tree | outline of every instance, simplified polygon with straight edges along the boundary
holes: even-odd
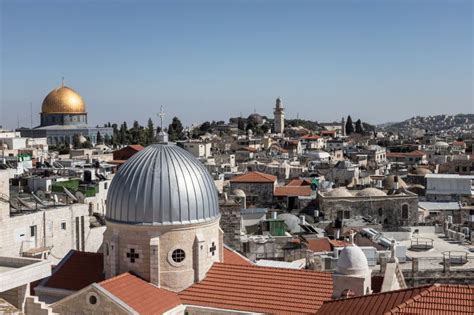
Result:
[[[141,142],[141,127],[138,121],[134,121],[133,126],[130,131],[129,133],[131,142],[133,144],[140,144]]]
[[[358,119],[355,124],[355,132],[358,134],[363,134],[364,132],[362,125],[362,123],[360,119]]]
[[[126,122],[123,122],[121,126],[120,127],[119,134],[119,138],[118,140],[119,144],[128,144],[128,139],[127,135],[128,131]]]
[[[79,134],[75,134],[73,137],[73,141],[72,142],[73,148],[77,149],[78,148],[79,148],[81,144],[80,141],[80,136]]]
[[[205,121],[207,122],[202,123],[199,128],[199,130],[203,132],[204,133],[209,132],[211,129],[211,123],[208,122],[210,121]]]
[[[148,119],[148,120],[146,132],[146,141],[145,141],[147,145],[153,143],[155,134],[154,133],[155,130],[153,122],[151,118]]]
[[[172,120],[172,122],[169,126],[168,129],[169,139],[172,141],[180,140],[182,137],[183,129],[184,129],[180,120],[176,117],[175,116]]]
[[[98,131],[96,137],[96,144],[102,144],[103,140],[103,138],[100,132],[101,131]]]
[[[347,118],[346,126],[345,127],[346,131],[346,135],[349,135],[353,133],[354,132],[354,128],[351,116],[349,115]]]
[[[237,126],[238,124],[238,129],[244,131],[245,129],[245,124],[242,118],[240,116],[238,119]]]
[[[247,123],[247,125],[245,129],[246,131],[250,130],[255,131],[256,128],[256,124],[251,120],[250,119]]]

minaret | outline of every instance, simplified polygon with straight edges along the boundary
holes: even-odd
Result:
[[[277,97],[276,102],[276,106],[274,112],[274,129],[275,133],[279,134],[283,134],[284,130],[284,109],[282,106],[281,99]]]
[[[345,121],[344,117],[342,117],[341,122],[341,134],[342,136],[346,136],[346,132]]]

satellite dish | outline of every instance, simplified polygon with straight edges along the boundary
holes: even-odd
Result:
[[[41,199],[45,199],[46,197],[45,192],[41,190],[37,190],[39,191],[36,191],[36,196],[37,196]]]
[[[76,199],[77,197],[78,202],[83,203],[85,199],[85,195],[82,192],[78,191],[75,193]]]

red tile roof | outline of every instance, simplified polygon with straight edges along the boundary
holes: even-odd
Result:
[[[252,147],[243,147],[239,149],[245,151],[249,152],[256,153],[257,151],[258,150]]]
[[[412,157],[422,157],[427,154],[426,153],[426,152],[418,150],[414,150],[416,151],[406,152],[387,152],[386,155],[387,158],[393,157],[397,158]]]
[[[337,240],[333,240],[329,239],[329,241],[331,245],[333,248],[336,247],[344,247],[349,245],[351,244],[345,241]]]
[[[224,264],[241,265],[249,266],[253,265],[253,263],[245,257],[233,250],[226,247],[224,247]]]
[[[231,183],[274,183],[277,179],[277,177],[272,175],[255,171],[253,172],[249,172],[245,174],[235,177],[230,180]]]
[[[279,197],[284,197],[303,196],[311,196],[312,192],[311,187],[307,186],[284,186],[282,187],[276,187],[274,192],[274,196]]]
[[[334,130],[323,130],[322,132],[321,130],[321,135],[335,135],[336,133],[336,131]]]
[[[305,135],[301,137],[301,139],[308,140],[317,140],[321,138],[319,135]]]
[[[309,180],[303,179],[294,179],[290,181],[286,186],[307,186],[311,185],[311,182]]]
[[[311,239],[307,240],[307,248],[312,251],[315,252],[328,252],[332,251],[332,248],[328,238],[322,238],[320,239]]]
[[[333,287],[332,275],[328,273],[305,270],[297,270],[252,266],[241,266],[215,263],[204,280],[179,293],[183,304],[187,304],[233,310],[279,314],[290,314],[315,313],[323,303],[331,298]]]
[[[95,282],[99,282],[104,280],[103,267],[103,255],[99,253],[84,252],[71,250],[54,269],[52,275],[39,285],[46,287],[77,291]]]
[[[103,288],[121,300],[140,314],[161,314],[181,304],[180,298],[177,293],[165,289],[159,288],[129,273],[124,273],[104,281],[98,284]]]
[[[353,315],[362,314],[444,314],[474,314],[474,286],[452,285],[442,285],[436,284],[432,285],[387,292],[357,297],[347,299],[325,302],[317,313],[318,315],[331,314],[349,314]]]

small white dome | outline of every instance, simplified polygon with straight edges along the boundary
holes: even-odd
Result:
[[[232,193],[234,196],[239,197],[245,198],[246,196],[245,192],[243,190],[239,189],[234,189]]]
[[[447,142],[441,141],[439,141],[435,143],[435,147],[440,147],[444,148],[449,147],[449,144]]]
[[[350,245],[345,247],[340,253],[336,268],[336,273],[340,274],[349,275],[364,275],[369,271],[368,262],[366,257],[364,253],[359,247],[354,245]]]
[[[368,187],[370,188],[366,188],[360,191],[355,195],[358,197],[375,197],[386,196],[388,195],[384,192],[376,188]]]
[[[324,151],[318,151],[312,154],[314,158],[322,160],[320,159],[329,159],[331,155],[328,153]]]
[[[338,187],[340,188],[336,188],[324,194],[325,197],[352,197],[352,194],[344,187]]]

